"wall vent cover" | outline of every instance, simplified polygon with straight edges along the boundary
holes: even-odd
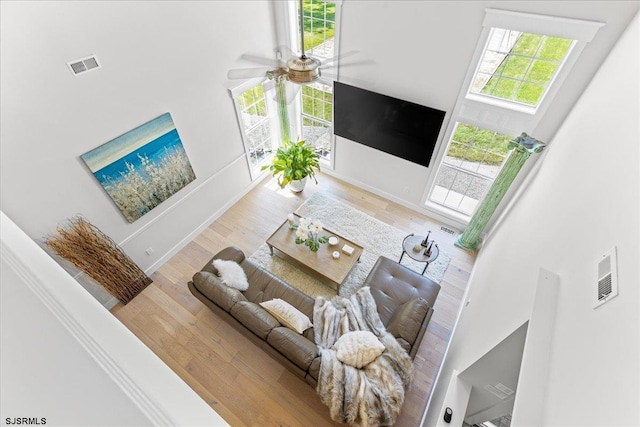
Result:
[[[74,75],[78,75],[83,73],[89,71],[101,68],[101,67],[95,55],[91,56],[72,61],[67,63],[69,67]]]
[[[452,229],[445,226],[441,226],[441,230],[449,234],[454,235],[456,233],[455,230]]]
[[[597,283],[595,309],[614,297],[618,295],[617,263],[616,248],[615,245],[611,250],[606,253],[596,261],[597,267]]]

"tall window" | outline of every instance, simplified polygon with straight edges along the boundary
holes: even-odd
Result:
[[[330,160],[333,142],[332,119],[333,98],[332,85],[316,82],[311,84],[303,86],[300,92],[302,122],[301,137],[309,144],[313,146],[316,152],[320,155],[321,159]],[[317,0],[303,0],[303,16],[305,52],[321,60],[325,60],[334,57],[336,28],[336,3]],[[295,27],[299,30],[299,20]]]
[[[260,167],[270,161],[274,154],[275,149],[271,126],[271,119],[262,84],[258,84],[241,91],[234,97],[237,111],[240,117],[241,131],[250,167],[252,177],[257,176],[260,172]]]
[[[507,144],[514,137],[523,132],[535,135],[536,126],[581,52],[602,24],[593,22],[491,9],[487,9],[481,41],[479,59],[467,81],[465,90],[461,92],[445,135],[446,148],[439,151],[437,173],[430,178],[428,195],[425,204],[438,209],[442,213],[459,220],[469,219],[497,176],[508,153]],[[548,34],[538,34],[538,28],[545,28]]]
[[[536,107],[559,68],[572,43],[572,40],[507,30],[492,27],[482,59],[469,89],[471,93]],[[457,123],[450,139],[449,146],[443,159],[430,195],[430,200],[464,215],[471,216],[495,179],[507,154],[507,145],[511,136],[467,124]]]
[[[314,147],[316,152],[323,158],[330,160],[332,141],[332,114],[333,100],[332,87],[321,83],[314,83],[303,87],[301,92],[302,102],[302,131],[303,139]]]
[[[442,162],[431,197],[432,201],[464,214],[471,215],[499,172],[507,154],[507,145],[511,137],[463,123],[457,123],[447,152]]]

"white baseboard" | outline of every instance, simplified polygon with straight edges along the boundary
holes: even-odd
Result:
[[[252,182],[240,193],[228,201],[219,209],[210,216],[203,222],[148,268],[145,270],[145,274],[150,275],[171,258],[175,255],[208,227],[237,202],[259,184],[261,183],[265,176],[260,176]]]
[[[458,231],[464,230],[468,224],[465,223],[445,215],[440,212],[430,209],[426,206],[421,206],[410,202],[404,199],[398,197],[393,194],[384,191],[339,173],[334,170],[323,169],[323,173],[330,175],[377,195],[392,201],[407,208],[428,216],[433,219],[457,230]]]
[[[242,153],[242,155],[233,160],[218,171],[193,188],[180,199],[163,211],[158,214],[147,223],[143,225],[134,232],[119,243],[119,246],[123,247],[132,240],[136,238],[140,234],[158,221],[163,217],[183,204],[189,199],[198,193],[210,183],[241,160],[245,159],[246,155]]]

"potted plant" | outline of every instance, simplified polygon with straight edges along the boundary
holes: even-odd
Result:
[[[300,141],[296,143],[290,142],[286,143],[277,150],[271,163],[262,167],[262,170],[269,169],[274,176],[279,176],[278,183],[282,189],[288,185],[291,191],[298,192],[303,190],[309,176],[317,183],[315,172],[320,170],[319,158],[318,154],[314,152],[311,146],[305,144],[305,141]]]

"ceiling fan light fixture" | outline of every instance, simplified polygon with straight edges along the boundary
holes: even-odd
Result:
[[[319,66],[321,65],[320,61],[314,58],[303,55],[300,57],[292,58],[287,62],[288,74],[288,80],[294,83],[303,84],[312,82],[316,80],[320,77],[320,71]]]

